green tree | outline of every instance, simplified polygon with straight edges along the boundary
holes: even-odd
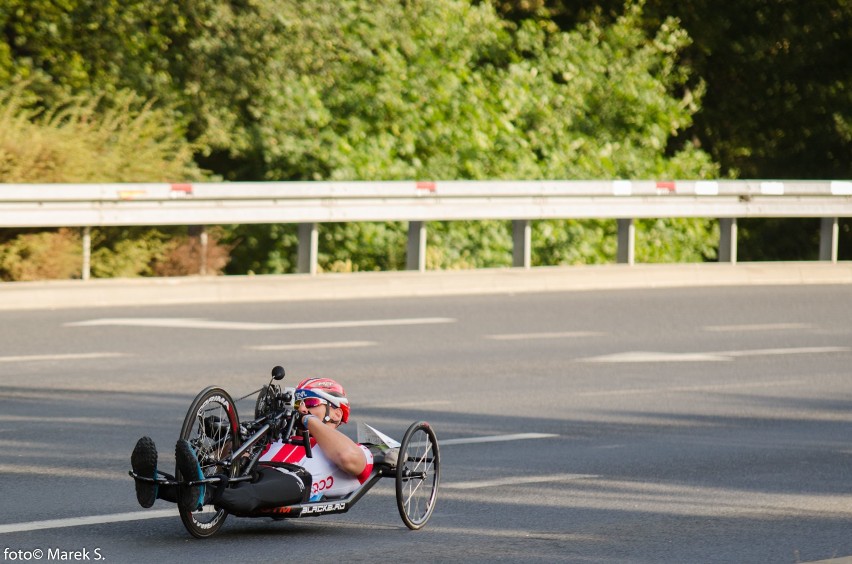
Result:
[[[455,179],[546,179],[642,177],[695,178],[716,175],[716,167],[706,153],[679,138],[700,106],[701,86],[689,84],[678,55],[688,46],[688,37],[675,20],[664,20],[650,35],[644,31],[642,7],[632,7],[608,25],[589,24],[563,32],[542,18],[511,26],[487,3],[452,0],[301,2],[294,0],[183,0],[166,5],[149,0],[37,0],[44,16],[34,17],[23,0],[10,0],[1,10],[0,71],[13,79],[27,78],[48,106],[64,92],[100,92],[105,103],[128,87],[182,124],[198,152],[199,162],[226,178],[262,180]],[[401,264],[402,224],[323,226],[323,268],[381,269]],[[431,257],[432,264],[444,267],[506,265],[510,238],[507,222],[436,222],[430,235],[440,251]],[[240,228],[224,240],[234,246],[235,262],[268,271],[287,271],[293,265],[290,231],[273,228],[269,235],[258,237],[259,228]],[[248,259],[240,253],[251,248],[263,249],[266,259]],[[584,222],[567,230],[579,235],[564,244],[579,246]],[[548,233],[568,228],[556,221]]]
[[[541,179],[642,177],[693,178],[713,176],[718,172],[708,155],[687,142],[667,155],[673,137],[689,125],[700,100],[701,88],[685,89],[687,73],[678,66],[678,55],[689,39],[673,20],[666,21],[651,39],[641,29],[641,9],[633,8],[607,28],[590,24],[568,33],[527,21],[515,31],[486,3],[475,5],[461,1],[368,2],[362,1],[316,5],[293,1],[279,3],[289,42],[282,43],[267,74],[269,82],[258,102],[265,117],[257,123],[268,179],[360,180],[427,179]],[[511,262],[508,223],[439,222],[431,226],[429,263],[445,267],[505,265]],[[328,226],[328,240],[359,240],[348,225]],[[692,232],[712,237],[711,223],[701,220]],[[327,263],[345,263],[347,256],[329,256]],[[398,245],[382,238],[376,242],[393,249]]]
[[[747,0],[732,5],[704,0],[687,0],[675,3],[658,0],[646,0],[643,4],[643,29],[656,30],[666,18],[675,16],[694,41],[682,51],[683,60],[694,70],[691,85],[706,84],[706,94],[692,126],[671,139],[692,138],[719,163],[724,176],[754,178],[852,179],[852,80],[852,59],[848,55],[852,46],[852,3],[848,0],[821,0],[814,2]],[[742,260],[807,259],[816,256],[818,226],[811,221],[771,219],[740,222]],[[562,30],[573,30],[578,25],[591,20],[608,27],[623,11],[624,0],[501,0],[496,3],[502,15],[512,22],[532,21],[554,23]],[[848,219],[841,222],[841,255],[852,246]]]
[[[283,40],[274,2],[255,0],[179,0],[165,3],[157,0],[5,0],[0,7],[0,83],[27,80],[30,90],[38,94],[46,108],[53,108],[63,96],[83,94],[109,100],[125,88],[169,112],[185,127],[187,135],[199,152],[199,163],[230,179],[263,174],[257,170],[253,126],[260,116],[255,103],[270,52]]]
[[[852,177],[852,114],[852,60],[847,55],[852,47],[852,3],[848,0],[820,0],[813,2],[750,0],[724,6],[709,0],[686,0],[674,3],[661,0],[645,0],[638,3],[643,6],[643,28],[654,31],[669,17],[675,17],[694,41],[683,50],[683,58],[694,71],[694,78],[708,84],[702,105],[686,135],[697,137],[704,148],[720,163],[723,173],[748,178],[848,178]],[[606,26],[619,18],[625,4],[624,0],[500,0],[497,4],[503,16],[516,23],[531,20],[554,22],[565,31],[591,20]]]

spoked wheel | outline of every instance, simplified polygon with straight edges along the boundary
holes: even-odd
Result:
[[[256,400],[254,418],[256,420],[272,412],[274,405],[275,399],[280,393],[280,388],[273,384],[269,385],[265,385],[260,389]]]
[[[240,446],[239,420],[234,402],[227,392],[217,387],[208,387],[196,396],[188,411],[183,424],[180,437],[188,441],[197,454],[203,474],[207,476],[224,473],[236,476],[238,471],[238,464],[233,464],[229,473],[219,462]],[[203,538],[211,536],[222,526],[227,515],[226,511],[205,505],[201,510],[192,512],[179,509],[181,518],[188,531],[196,538]],[[183,479],[178,470],[175,475],[179,481]]]
[[[403,521],[408,528],[414,530],[422,528],[430,517],[435,507],[440,475],[440,459],[438,442],[431,426],[425,422],[416,422],[409,427],[403,437],[399,451],[396,474],[396,498],[398,510]]]

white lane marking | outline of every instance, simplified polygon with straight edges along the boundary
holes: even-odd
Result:
[[[513,434],[498,436],[475,437],[443,440],[439,440],[439,446],[449,445],[466,444],[510,441],[558,437],[558,434],[534,433],[521,433],[519,434]]]
[[[632,363],[655,362],[696,362],[719,361],[730,361],[732,358],[717,354],[707,353],[674,353],[656,352],[634,351],[581,359],[578,360],[582,362],[599,363]]]
[[[604,363],[631,363],[654,362],[705,362],[730,361],[738,357],[788,355],[793,354],[816,354],[840,352],[847,352],[852,350],[848,347],[795,347],[791,348],[762,349],[738,351],[725,351],[698,353],[678,353],[635,351],[578,359],[581,362]]]
[[[67,466],[30,465],[16,464],[0,464],[0,473],[7,475],[19,474],[30,476],[35,475],[57,477],[55,476],[107,480],[114,480],[127,481],[127,475],[104,470],[81,468],[75,468]]]
[[[291,323],[261,323],[216,321],[197,318],[104,318],[85,321],[66,323],[65,326],[76,327],[107,326],[126,326],[226,330],[257,331],[334,328],[345,328],[383,326],[419,325],[428,324],[454,323],[457,319],[435,317],[436,318],[416,318],[361,320]]]
[[[326,349],[349,348],[370,347],[378,344],[372,341],[343,341],[341,342],[302,343],[296,344],[268,345],[247,346],[246,349],[262,351],[304,350]]]
[[[574,331],[572,332],[555,332],[533,333],[505,334],[486,335],[486,338],[496,340],[515,340],[538,339],[578,338],[581,337],[595,337],[607,335],[605,333],[590,331]]]
[[[756,356],[766,356],[796,354],[815,354],[841,352],[847,352],[852,350],[850,347],[799,347],[797,348],[778,348],[760,349],[741,351],[730,351],[724,354],[733,357]]]
[[[400,402],[394,403],[364,404],[362,408],[359,401],[359,409],[384,409],[391,408],[414,407],[439,406],[450,405],[454,402],[449,400],[433,400],[429,401]]]
[[[124,426],[139,425],[141,421],[136,421],[128,419],[97,417],[63,417],[37,414],[33,415],[18,415],[0,414],[0,422],[25,422],[53,424],[82,425],[97,425]]]
[[[0,362],[32,362],[43,361],[66,360],[83,360],[94,359],[115,358],[131,355],[124,353],[74,353],[72,354],[53,354],[39,355],[17,356],[10,356],[0,357]]]
[[[38,530],[61,528],[76,526],[112,523],[178,516],[177,508],[170,509],[144,511],[107,515],[67,518],[0,525],[0,534]],[[462,444],[544,438],[559,436],[554,434],[530,433],[507,435],[488,437],[478,437],[462,439],[454,439],[439,441],[439,445]],[[510,483],[517,483],[525,478],[520,478]]]
[[[177,508],[143,511],[104,515],[37,521],[0,525],[0,534],[39,530],[62,528],[86,525],[94,525],[151,519],[166,517],[175,517],[179,516]]]
[[[550,483],[586,479],[600,477],[596,475],[576,474],[555,474],[553,475],[527,476],[517,477],[510,477],[499,479],[464,482],[448,483],[442,484],[442,488],[464,490],[503,486],[512,486],[522,484]]]
[[[712,391],[723,391],[732,389],[753,388],[769,387],[774,388],[781,386],[792,386],[804,384],[806,380],[784,380],[780,381],[773,381],[708,385],[643,388],[621,389],[602,391],[578,392],[574,392],[574,396],[606,396],[650,394],[690,392]]]
[[[815,328],[812,324],[798,323],[777,323],[773,324],[752,324],[730,325],[718,325],[704,326],[703,330],[711,332],[733,332],[756,331],[791,330],[806,330]]]

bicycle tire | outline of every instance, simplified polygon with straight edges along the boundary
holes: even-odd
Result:
[[[403,522],[410,530],[417,530],[425,526],[435,508],[440,478],[440,455],[438,442],[433,429],[427,422],[421,421],[412,424],[404,434],[399,450],[395,480],[397,507]]]
[[[223,466],[216,464],[240,446],[239,419],[234,401],[226,391],[219,387],[211,386],[201,391],[192,402],[182,425],[180,437],[190,443],[198,455],[200,464],[205,477],[224,472]],[[228,511],[208,506],[196,511],[190,511],[179,508],[180,517],[185,527],[191,535],[197,538],[207,538],[216,533],[224,523]],[[230,476],[235,477],[239,472],[238,463],[231,465]],[[176,473],[177,480],[183,480],[178,469]]]
[[[270,385],[265,385],[259,390],[255,405],[254,415],[254,419],[257,420],[273,412],[276,399],[281,392],[280,388],[273,384]]]

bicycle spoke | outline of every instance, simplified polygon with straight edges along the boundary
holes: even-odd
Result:
[[[410,445],[414,451],[412,456],[406,456],[406,472],[408,476],[406,480],[404,505],[407,512],[415,523],[420,522],[424,516],[428,515],[432,500],[431,492],[423,492],[427,495],[420,495],[421,490],[430,478],[430,474],[434,469],[433,464],[434,456],[431,442],[428,436],[421,440],[413,441]],[[410,467],[407,463],[413,463]]]

